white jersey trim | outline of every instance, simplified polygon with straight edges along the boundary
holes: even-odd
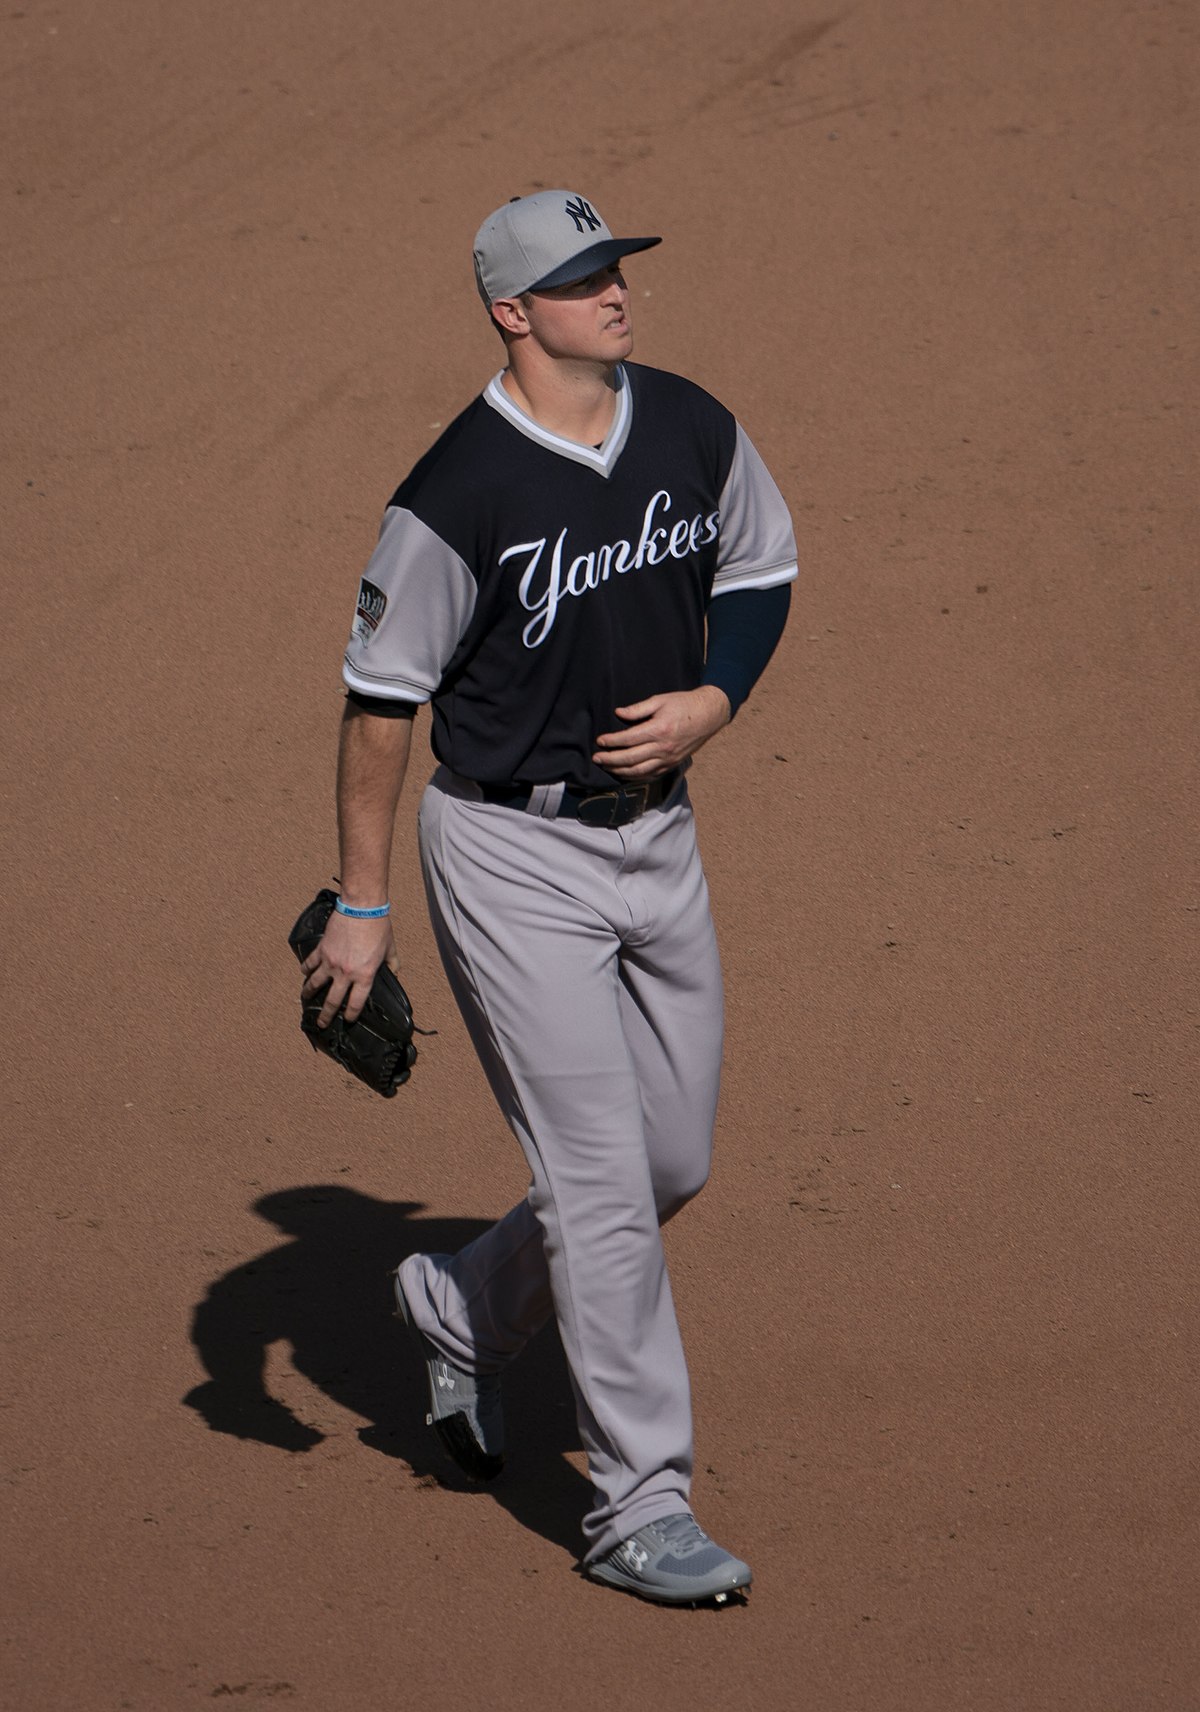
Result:
[[[607,435],[599,448],[587,447],[551,432],[522,410],[511,398],[502,384],[503,371],[496,375],[484,390],[483,399],[518,431],[547,450],[592,469],[607,479],[611,474],[629,437],[633,416],[632,391],[622,365],[617,365],[614,374],[616,401],[614,420]]]
[[[382,681],[362,675],[354,670],[348,659],[343,662],[342,679],[349,688],[378,700],[394,700],[424,705],[431,700],[429,690],[417,685],[406,686],[395,679]]]
[[[712,598],[731,592],[751,589],[763,590],[795,580],[799,574],[798,563],[794,562],[788,566],[745,574],[729,581],[715,580],[712,590]]]

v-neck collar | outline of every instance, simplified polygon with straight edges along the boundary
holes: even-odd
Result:
[[[502,384],[502,371],[493,378],[483,393],[484,400],[518,431],[545,449],[590,468],[606,479],[610,476],[628,439],[632,424],[632,390],[623,364],[614,370],[615,396],[614,420],[606,437],[598,448],[587,447],[551,432],[526,413],[512,400]]]

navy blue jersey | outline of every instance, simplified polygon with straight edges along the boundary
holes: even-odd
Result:
[[[367,696],[432,702],[434,752],[453,771],[486,783],[566,783],[602,790],[612,779],[590,761],[598,734],[620,726],[613,709],[657,693],[695,688],[703,678],[706,607],[722,591],[776,586],[796,576],[796,552],[787,506],[734,416],[702,389],[674,375],[628,363],[617,369],[615,422],[596,450],[551,434],[518,409],[497,378],[448,428],[394,494],[362,584],[344,671],[349,687]]]

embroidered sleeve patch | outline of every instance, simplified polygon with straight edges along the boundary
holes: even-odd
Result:
[[[387,603],[387,597],[381,589],[364,577],[361,581],[353,630],[354,637],[364,645],[368,644],[382,619]]]

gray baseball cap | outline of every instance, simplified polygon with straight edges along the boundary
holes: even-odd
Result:
[[[475,238],[474,257],[477,286],[487,307],[498,299],[517,296],[530,290],[544,289],[582,279],[626,255],[658,245],[660,237],[616,238],[585,197],[569,190],[548,190],[507,202],[484,221]]]

